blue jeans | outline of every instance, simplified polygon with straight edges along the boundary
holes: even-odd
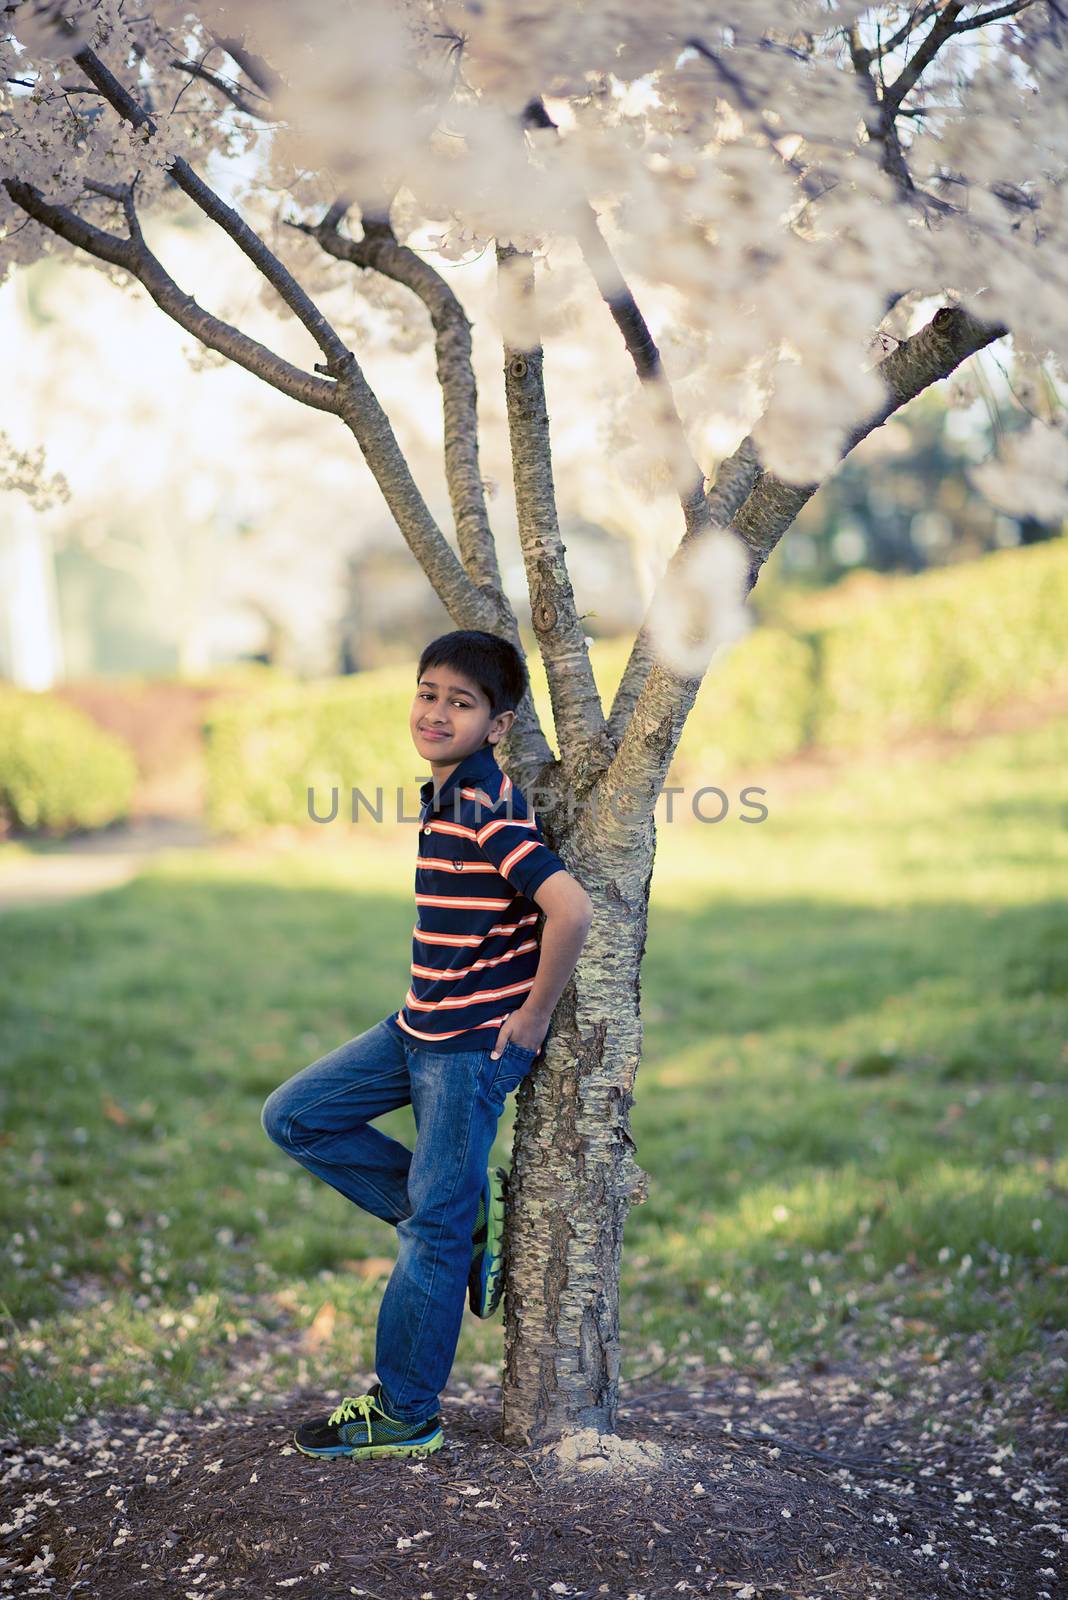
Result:
[[[518,1086],[541,1054],[509,1042],[496,1062],[489,1055],[496,1036],[491,1032],[483,1049],[439,1054],[402,1039],[383,1020],[295,1074],[270,1094],[260,1116],[266,1134],[293,1158],[359,1206],[397,1228],[399,1253],[378,1312],[375,1365],[388,1414],[413,1423],[434,1415],[453,1362],[465,1304],[479,1198],[506,1095]],[[414,1151],[369,1124],[375,1119],[409,1102],[413,1107],[417,1132]]]

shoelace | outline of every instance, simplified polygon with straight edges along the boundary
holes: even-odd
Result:
[[[371,1413],[376,1410],[385,1415],[377,1404],[374,1395],[367,1393],[356,1397],[346,1396],[335,1410],[330,1414],[329,1423],[335,1425],[352,1420],[358,1415],[362,1417],[367,1427],[367,1440],[369,1444],[372,1440],[372,1428]]]

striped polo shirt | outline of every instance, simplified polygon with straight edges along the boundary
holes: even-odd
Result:
[[[536,816],[496,760],[489,743],[464,758],[443,782],[435,799],[433,778],[422,784],[415,880],[416,912],[410,986],[401,1009],[384,1020],[407,1039],[436,1052],[491,1049],[502,1021],[523,1004],[533,984],[539,959],[538,907],[531,897],[543,880],[566,865],[545,843]]]

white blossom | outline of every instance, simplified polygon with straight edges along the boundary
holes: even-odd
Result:
[[[1049,425],[1033,419],[1024,429],[1005,438],[995,458],[973,469],[970,474],[977,487],[998,508],[1014,515],[1030,515],[1042,521],[1054,522],[1068,514],[1068,426],[1062,419]]]
[[[359,350],[386,344],[409,356],[428,341],[426,311],[404,287],[334,259],[288,222],[315,223],[340,194],[349,204],[345,226],[356,239],[365,213],[391,206],[396,233],[452,283],[500,243],[537,256],[538,311],[510,272],[502,274],[496,331],[520,349],[565,334],[585,352],[575,391],[602,424],[603,457],[582,490],[598,508],[626,499],[632,521],[653,525],[697,473],[710,477],[743,426],[772,474],[801,486],[822,479],[886,401],[877,363],[945,298],[1014,332],[1019,400],[1038,418],[973,475],[1000,508],[1053,521],[1068,507],[1065,429],[1043,409],[1041,364],[1068,362],[1068,97],[1063,96],[1064,22],[1041,0],[1013,17],[951,37],[910,92],[889,136],[873,117],[872,97],[913,59],[927,20],[867,79],[845,45],[849,23],[870,50],[901,22],[904,7],[847,0],[662,0],[629,6],[593,0],[579,8],[522,0],[215,0],[127,7],[119,0],[28,0],[4,13],[12,33],[0,36],[0,276],[45,257],[86,260],[115,284],[130,282],[125,266],[86,252],[26,209],[26,190],[125,241],[130,194],[150,244],[192,205],[170,174],[181,160],[218,188],[317,300],[328,299],[340,336]],[[659,345],[673,392],[639,390],[576,242],[591,210],[614,257],[609,297],[632,288]],[[664,635],[689,635],[676,670],[697,672],[733,636],[730,560],[722,543],[706,571],[694,570],[661,621]],[[153,120],[122,119],[92,85],[76,57],[87,44]],[[270,79],[257,85],[215,39],[236,36],[269,65]],[[197,63],[239,89],[238,104],[189,69]],[[257,288],[272,315],[288,315],[275,287]],[[540,100],[555,126],[533,126],[527,109]]]

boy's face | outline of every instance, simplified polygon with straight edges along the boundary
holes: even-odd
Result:
[[[494,716],[488,697],[476,683],[451,665],[428,666],[418,682],[410,716],[410,730],[416,749],[429,762],[436,775],[443,777],[465,758],[488,741],[495,744],[511,726],[515,713],[509,710]]]

